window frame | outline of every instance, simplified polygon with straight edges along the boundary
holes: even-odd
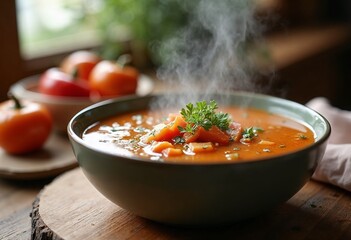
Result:
[[[17,15],[16,0],[0,0],[0,30],[1,34],[0,41],[0,70],[1,74],[0,85],[0,101],[7,100],[7,94],[11,85],[23,78],[43,72],[46,69],[55,66],[69,53],[76,50],[87,49],[91,49],[99,47],[96,44],[91,46],[82,46],[82,48],[72,49],[67,48],[67,50],[61,52],[39,57],[29,59],[25,59],[21,54],[18,29],[17,20]]]

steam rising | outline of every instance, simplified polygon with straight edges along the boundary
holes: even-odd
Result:
[[[205,94],[220,93],[229,89],[250,90],[255,88],[253,65],[246,51],[251,40],[256,39],[260,36],[261,28],[254,16],[253,2],[248,0],[222,0],[218,1],[208,0],[198,0],[195,6],[189,8],[189,4],[183,3],[184,7],[189,9],[190,13],[190,21],[187,27],[178,32],[168,41],[162,44],[161,50],[163,55],[166,56],[166,63],[158,70],[158,77],[172,86],[171,89],[177,89],[186,94],[185,97],[181,98],[182,102],[177,99],[178,103],[183,106],[189,102],[194,102],[200,100],[197,93]],[[167,99],[174,104],[175,99],[169,99],[168,95]]]

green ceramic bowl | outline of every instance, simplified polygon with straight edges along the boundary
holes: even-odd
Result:
[[[233,105],[243,104],[252,107],[283,115],[305,123],[313,129],[316,135],[316,140],[314,144],[302,150],[281,156],[258,161],[208,164],[186,164],[168,163],[144,160],[136,157],[132,158],[105,152],[90,146],[82,140],[82,133],[91,125],[103,119],[134,110],[148,109],[151,103],[157,96],[137,97],[109,100],[91,106],[81,111],[72,118],[68,126],[69,137],[80,166],[91,183],[107,198],[119,206],[141,217],[168,224],[187,226],[202,226],[226,224],[254,217],[267,212],[288,200],[308,181],[318,162],[323,156],[331,129],[329,124],[325,118],[311,109],[294,102],[274,97],[264,95],[240,92],[236,92],[227,95],[213,96],[219,103]]]

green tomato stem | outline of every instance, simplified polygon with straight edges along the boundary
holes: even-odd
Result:
[[[119,56],[117,60],[117,64],[119,64],[122,68],[131,63],[132,61],[132,56],[129,54],[123,54]]]
[[[71,75],[73,80],[77,79],[79,74],[78,68],[76,66],[73,70]]]
[[[18,98],[13,95],[12,93],[8,93],[8,97],[13,100],[15,104],[14,108],[18,110],[22,108],[23,107]]]

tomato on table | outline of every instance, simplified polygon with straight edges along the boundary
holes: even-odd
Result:
[[[89,82],[91,90],[97,93],[101,96],[119,96],[131,94],[135,94],[137,88],[139,73],[136,68],[107,60],[103,60],[96,65],[93,69],[91,73],[89,78]]]
[[[70,54],[62,60],[61,64],[60,65],[60,69],[64,72],[70,75],[74,74],[79,78],[84,80],[88,80],[89,78],[90,73],[95,66],[101,59],[98,55],[93,52],[84,50],[80,50],[82,51],[77,51]]]
[[[0,147],[6,152],[10,154],[24,154],[42,148],[42,147],[50,135],[52,128],[52,117],[46,108],[40,104],[28,101],[24,101],[20,103],[17,99],[13,99],[4,102],[0,104]]]
[[[64,73],[60,69],[56,68],[50,68],[43,73],[40,78],[39,81],[38,91],[41,93],[54,96],[59,96],[82,97],[90,97],[90,91],[89,84],[85,81],[79,78],[75,78],[75,77],[69,74]]]

